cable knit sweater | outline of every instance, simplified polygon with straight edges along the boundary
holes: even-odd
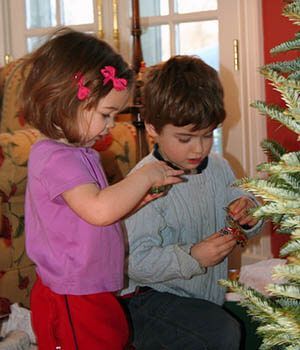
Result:
[[[186,182],[173,185],[166,195],[153,201],[125,220],[129,244],[129,262],[128,267],[129,287],[122,291],[122,295],[133,292],[136,286],[149,286],[159,291],[172,293],[181,296],[201,298],[220,304],[224,301],[225,289],[218,285],[218,279],[227,278],[227,258],[214,267],[203,268],[198,263],[189,253],[192,245],[204,239],[219,230],[226,225],[226,213],[224,208],[236,199],[244,195],[250,195],[231,185],[235,179],[234,175],[227,161],[219,156],[212,153],[209,157],[208,165],[201,174],[185,175]],[[263,222],[260,222],[247,232],[248,238],[252,237],[260,231]],[[140,162],[132,171],[148,162],[155,161],[152,152]]]

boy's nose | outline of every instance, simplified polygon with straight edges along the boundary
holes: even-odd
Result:
[[[203,151],[203,144],[201,139],[197,139],[195,142],[194,148],[194,152],[197,154],[201,155]]]

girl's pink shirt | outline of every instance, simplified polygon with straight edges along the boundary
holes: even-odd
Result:
[[[82,219],[66,205],[61,193],[82,184],[95,183],[101,188],[107,187],[107,180],[99,161],[98,153],[89,148],[71,146],[51,140],[40,140],[31,149],[28,167],[28,178],[25,205],[25,218],[26,248],[28,255],[36,265],[36,270],[45,285],[58,294],[86,295],[101,292],[120,290],[123,286],[124,258],[124,243],[122,231],[119,223],[106,226],[96,226],[88,223]]]

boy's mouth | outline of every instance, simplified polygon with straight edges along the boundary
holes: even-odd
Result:
[[[165,161],[168,165],[174,169],[178,170],[179,169],[184,170],[185,175],[186,174],[196,174],[200,173],[207,167],[208,161],[208,157],[202,158],[193,158],[187,159],[186,164],[188,163],[194,167],[191,169],[186,168],[186,167],[175,164],[163,158],[163,157],[159,151],[158,144],[154,144],[153,156],[157,159],[163,161]]]
[[[188,159],[187,162],[192,165],[196,165],[197,166],[201,164],[202,160],[202,158],[191,158],[193,159]]]

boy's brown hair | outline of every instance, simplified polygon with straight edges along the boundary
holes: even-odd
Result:
[[[122,57],[118,54],[105,42],[92,35],[75,31],[69,28],[62,28],[54,33],[48,41],[35,51],[26,57],[23,68],[25,80],[22,96],[22,109],[26,120],[48,137],[55,139],[66,138],[70,143],[80,142],[79,138],[77,118],[79,110],[90,109],[97,106],[99,100],[107,95],[113,87],[112,82],[103,85],[104,78],[100,70],[106,66],[113,66],[116,70],[116,77],[127,79],[127,86],[130,90],[133,83],[134,74]],[[77,98],[78,82],[75,77],[78,73],[84,77],[84,85],[90,89],[89,97],[82,101]]]
[[[202,129],[211,126],[216,127],[225,120],[225,113],[223,101],[223,89],[216,70],[197,57],[184,55],[178,55],[172,57],[167,61],[149,68],[146,75],[145,84],[143,89],[144,109],[144,118],[145,122],[153,125],[157,133],[160,133],[163,127],[167,124],[171,124],[175,126],[183,126],[192,124],[194,130]]]

